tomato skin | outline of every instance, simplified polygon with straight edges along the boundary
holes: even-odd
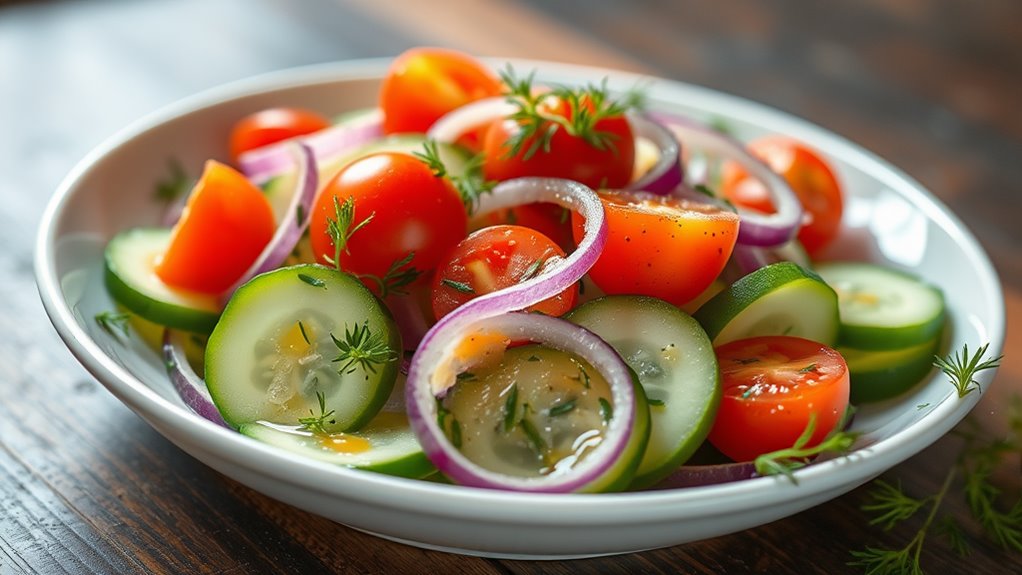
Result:
[[[716,349],[723,384],[723,398],[708,440],[720,451],[736,461],[750,461],[763,454],[791,447],[808,426],[811,415],[815,414],[815,429],[806,447],[816,446],[839,425],[849,404],[849,375],[846,363],[838,352],[822,344],[801,338],[786,336],[765,336],[733,341]]]
[[[272,238],[276,225],[272,208],[264,194],[240,173],[228,166],[210,159],[189,197],[181,217],[175,226],[167,249],[156,264],[155,273],[166,285],[203,293],[220,293],[231,287],[252,264]]]
[[[542,272],[543,267],[535,268],[536,261],[543,262],[550,258],[564,258],[566,253],[548,237],[530,228],[508,225],[495,225],[477,230],[458,243],[434,275],[432,290],[432,306],[435,317],[439,319],[464,303],[481,295],[517,284]],[[570,310],[576,304],[578,292],[577,286],[573,286],[560,293],[525,309],[558,317]],[[472,293],[466,293],[446,282],[455,282],[471,287]]]
[[[414,252],[410,266],[424,272],[434,269],[448,251],[464,237],[467,227],[467,218],[461,198],[448,179],[435,175],[424,162],[409,154],[384,152],[370,155],[352,162],[335,175],[322,189],[310,215],[310,242],[317,261],[328,265],[335,252],[333,241],[328,232],[328,219],[335,218],[334,199],[342,204],[350,197],[354,202],[353,226],[372,216],[367,224],[350,236],[346,249],[340,252],[341,268],[352,273],[373,275],[382,278],[393,263]],[[377,287],[371,282],[365,282],[372,288]]]
[[[612,143],[600,150],[584,139],[570,134],[563,128],[556,129],[550,141],[549,152],[540,149],[526,158],[529,150],[535,140],[535,136],[527,138],[517,154],[509,155],[509,140],[521,131],[521,126],[514,120],[507,119],[494,121],[486,132],[483,144],[483,151],[485,156],[484,173],[487,179],[500,181],[525,176],[554,177],[575,180],[595,189],[624,187],[631,180],[635,161],[635,145],[633,132],[627,119],[623,116],[611,116],[596,122],[593,129],[609,135]],[[564,115],[569,113],[563,104],[555,107],[557,113]]]
[[[734,247],[738,232],[739,219],[736,214],[709,205],[692,202],[668,196],[618,190],[598,192],[605,209],[608,227],[607,243],[597,261],[589,271],[590,279],[607,294],[632,294],[659,297],[679,307],[703,293],[723,269]],[[581,241],[584,221],[576,212],[573,216],[573,230],[576,241]]]
[[[316,112],[307,109],[278,107],[263,110],[245,117],[235,124],[230,135],[229,144],[231,158],[237,165],[240,155],[248,151],[287,139],[312,133],[328,127],[330,123],[328,119]]]
[[[841,189],[833,170],[822,156],[807,146],[791,138],[780,136],[768,136],[750,142],[747,147],[751,153],[764,161],[774,171],[784,177],[797,196],[805,211],[803,224],[798,233],[798,238],[811,256],[816,255],[834,239],[839,231],[843,212],[843,199]],[[766,213],[774,213],[775,209],[765,187],[736,164],[731,162],[725,165],[722,192],[724,196],[737,205]]]
[[[399,55],[393,60],[381,86],[379,101],[384,114],[383,131],[387,134],[407,132],[426,132],[435,121],[448,112],[476,100],[499,95],[503,89],[500,80],[484,65],[473,57],[458,51],[438,48],[414,48]]]
[[[571,251],[574,247],[574,243],[571,225],[570,211],[556,204],[550,203],[532,203],[494,211],[486,216],[487,223],[491,225],[507,224],[512,225],[518,225],[532,229],[551,239],[565,251]]]

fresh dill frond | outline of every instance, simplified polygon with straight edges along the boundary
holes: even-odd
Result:
[[[981,389],[979,384],[974,377],[981,371],[998,367],[1003,355],[985,361],[981,361],[988,350],[989,342],[978,349],[974,355],[969,355],[968,345],[965,344],[960,352],[950,354],[943,358],[935,355],[933,365],[946,374],[958,392],[959,398],[963,398],[974,390]]]
[[[385,341],[380,333],[371,331],[367,321],[360,325],[356,323],[353,329],[349,329],[346,323],[343,341],[330,333],[331,338],[340,352],[332,361],[342,363],[337,373],[352,373],[359,368],[368,373],[377,373],[377,368],[397,359],[399,354]]]

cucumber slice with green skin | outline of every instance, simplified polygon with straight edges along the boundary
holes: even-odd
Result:
[[[703,326],[715,347],[735,340],[758,336],[781,335],[800,337],[830,346],[836,345],[839,329],[839,311],[837,294],[819,275],[790,262],[780,262],[763,267],[742,277],[713,297],[697,310],[693,317]]]
[[[356,159],[375,153],[388,152],[420,153],[424,151],[425,136],[418,134],[397,134],[384,137],[366,144],[350,154],[341,155],[340,157],[322,162],[318,167],[318,180],[320,188],[327,184],[340,170]],[[279,220],[283,211],[287,209],[294,189],[295,174],[291,172],[273,178],[264,184],[263,189]],[[467,170],[472,158],[472,152],[456,144],[437,143],[438,156],[451,176],[460,176]]]
[[[325,432],[353,431],[372,420],[389,397],[397,377],[401,344],[399,331],[388,311],[361,281],[348,274],[319,265],[309,264],[280,268],[255,277],[235,292],[208,340],[205,357],[206,382],[213,400],[226,422],[236,427],[261,420],[284,425],[298,425],[301,419],[329,412],[323,423]],[[368,336],[357,349],[376,351],[365,364],[341,358],[341,346],[361,335]],[[324,398],[324,408],[320,410],[319,394]]]
[[[905,348],[888,350],[863,350],[840,346],[836,349],[846,360],[850,377],[850,401],[855,403],[878,402],[895,397],[906,392],[925,378],[933,368],[934,356],[939,347],[939,338],[935,338],[931,341]]]
[[[651,435],[645,453],[630,487],[643,488],[656,484],[684,463],[705,440],[712,426],[721,398],[721,388],[716,357],[709,338],[703,329],[691,316],[663,300],[642,296],[608,296],[588,302],[568,313],[565,317],[599,335],[615,349],[635,372],[648,398],[652,421]]]
[[[838,292],[841,323],[839,339],[842,345],[867,350],[891,350],[920,345],[937,338],[945,322],[945,306],[942,292],[937,288],[908,273],[872,264],[853,262],[819,264],[816,272]]]
[[[435,472],[435,468],[423,452],[405,414],[398,412],[380,412],[364,428],[350,434],[324,434],[314,433],[299,426],[285,426],[264,422],[245,423],[239,426],[240,432],[259,441],[328,463],[391,475],[417,479],[429,476]]]
[[[121,232],[109,241],[104,251],[105,271],[105,283],[110,294],[116,302],[142,318],[167,327],[206,334],[212,331],[220,316],[220,304],[214,296],[175,289],[163,283],[156,275],[154,269],[157,259],[166,249],[170,241],[172,231],[168,228],[136,228]]]

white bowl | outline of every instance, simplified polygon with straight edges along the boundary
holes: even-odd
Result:
[[[102,250],[107,240],[121,229],[159,222],[161,208],[152,195],[154,183],[165,174],[170,157],[196,170],[207,157],[222,156],[229,126],[245,113],[276,105],[305,106],[332,114],[374,104],[378,82],[388,62],[373,59],[274,73],[195,96],[138,121],[87,156],[62,183],[43,217],[37,245],[36,274],[43,303],[58,332],[77,359],[111,392],[175,444],[213,468],[265,494],[355,528],[422,547],[495,557],[561,558],[630,552],[673,545],[753,527],[799,512],[851,490],[923,449],[951,429],[979,400],[980,392],[960,400],[944,377],[936,374],[901,398],[859,410],[854,427],[864,433],[861,447],[850,456],[816,464],[798,472],[797,486],[784,478],[769,477],[713,486],[631,493],[590,495],[530,495],[420,482],[331,466],[262,444],[199,418],[179,400],[156,353],[137,341],[125,344],[98,328],[92,316],[114,307],[102,284]],[[986,255],[960,221],[918,183],[872,154],[812,124],[754,103],[694,86],[611,71],[558,64],[517,61],[518,70],[537,69],[537,78],[567,83],[595,82],[607,77],[612,90],[644,85],[650,107],[723,120],[743,139],[767,132],[789,134],[822,150],[832,160],[848,193],[844,232],[831,255],[881,262],[917,273],[944,289],[950,316],[946,350],[990,343],[990,355],[999,355],[1004,339],[1004,307],[998,279]],[[979,377],[985,391],[993,375],[989,370]]]

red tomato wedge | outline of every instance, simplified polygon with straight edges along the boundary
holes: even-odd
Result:
[[[845,361],[839,353],[825,345],[801,338],[786,336],[763,336],[733,341],[716,349],[723,387],[723,398],[708,440],[720,451],[736,461],[750,461],[763,454],[791,447],[808,426],[811,416],[815,415],[815,429],[806,447],[817,445],[840,423],[849,404],[849,374]]]
[[[476,100],[499,95],[502,90],[502,83],[483,64],[471,56],[457,51],[437,48],[415,48],[402,53],[392,63],[383,81],[380,92],[380,106],[384,114],[383,129],[386,134],[406,132],[426,132],[435,121],[450,111]]]
[[[739,218],[735,213],[706,204],[640,192],[604,191],[599,194],[605,209],[608,226],[607,242],[598,260],[589,272],[591,278],[606,294],[626,294],[654,296],[680,306],[701,295],[720,273],[731,255],[737,237]],[[581,239],[583,219],[573,213],[573,227],[576,240]]]
[[[237,163],[240,156],[245,152],[288,139],[322,130],[330,125],[329,120],[316,112],[299,108],[269,108],[242,118],[233,128],[230,137],[230,151],[233,162]]]
[[[472,233],[458,244],[448,257],[447,261],[439,267],[433,281],[432,294],[432,305],[435,317],[439,319],[473,298],[526,281],[540,274],[548,263],[565,257],[565,252],[550,239],[537,231],[521,226],[500,225],[484,228]],[[557,295],[528,308],[527,311],[538,311],[548,315],[559,316],[565,313],[575,305],[577,298],[577,287],[573,286]]]
[[[182,216],[174,228],[168,248],[156,264],[155,271],[158,277],[169,286],[204,293],[216,294],[228,289],[249,268],[272,238],[276,226],[272,207],[262,192],[239,172],[219,162],[208,160],[202,175],[190,195]]]

